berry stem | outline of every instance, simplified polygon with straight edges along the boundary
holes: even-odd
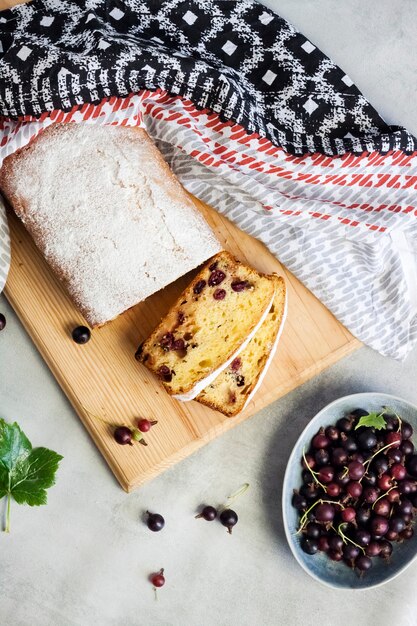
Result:
[[[225,503],[221,506],[220,506],[218,510],[221,511],[228,509],[232,503],[234,501],[246,492],[249,488],[249,483],[243,483],[240,488],[229,496],[227,498]]]
[[[87,409],[84,407],[83,407],[85,411],[89,414],[89,416],[102,422],[112,427],[116,427],[118,425],[112,424],[114,423],[109,422],[103,418],[96,415],[92,413]],[[120,424],[123,425],[125,424]]]
[[[303,448],[303,450],[302,454],[306,469],[310,472],[316,484],[317,484],[323,489],[325,493],[327,493],[327,489],[325,485],[320,482],[316,477],[318,474],[318,472],[314,472],[310,467],[307,462],[305,454],[305,448]]]
[[[373,503],[371,508],[374,509],[375,504],[382,498],[386,496],[389,492],[397,487],[397,485],[396,484],[391,487],[385,492],[380,495]]]
[[[388,411],[390,413],[394,414],[396,418],[397,418],[399,423],[398,427],[397,432],[400,432],[402,425],[402,419],[395,410],[391,409],[390,407],[384,406],[383,407],[384,411]]]
[[[342,528],[348,524],[342,524],[344,523],[340,524],[339,525],[336,532],[341,536],[344,543],[349,542],[360,549],[365,553],[365,551],[363,547],[356,543],[346,535],[345,535]],[[333,526],[332,525],[333,530],[335,530]]]
[[[393,442],[384,446],[375,452],[370,458],[365,461],[364,461],[363,465],[367,467],[368,470],[369,468],[369,464],[371,463],[375,456],[376,456],[381,452],[394,445],[398,442]],[[363,478],[367,473],[367,469],[364,474],[360,480],[357,482],[361,482]]]

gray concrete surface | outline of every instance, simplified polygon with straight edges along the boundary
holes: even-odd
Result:
[[[402,364],[385,359],[365,347],[130,495],[123,493],[4,298],[0,298],[0,310],[7,315],[7,326],[0,336],[0,414],[8,420],[17,420],[35,445],[45,445],[65,455],[56,485],[49,493],[49,505],[35,509],[12,506],[11,535],[0,534],[0,626],[283,626],[333,626],[338,623],[360,626],[415,626],[417,605],[416,594],[417,564],[386,587],[366,592],[331,591],[308,577],[293,559],[284,537],[280,509],[282,477],[292,445],[309,419],[328,402],[347,393],[366,390],[392,392],[417,403],[417,350]],[[344,0],[271,0],[267,3],[299,27],[348,71],[389,121],[405,124],[417,134],[417,108],[414,103],[417,77],[416,13],[414,0]],[[231,537],[220,524],[193,520],[194,511],[203,502],[220,503],[245,480],[252,487],[235,506],[241,518]],[[152,535],[139,520],[145,508],[161,512],[166,517],[166,529]],[[167,582],[156,601],[147,574],[164,566]]]

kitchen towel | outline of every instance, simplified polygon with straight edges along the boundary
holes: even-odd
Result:
[[[144,124],[185,186],[194,194],[214,206],[244,230],[259,238],[358,338],[385,355],[403,359],[417,340],[417,140],[404,129],[387,125],[344,72],[282,18],[252,0],[124,0],[89,0],[85,3],[66,0],[36,0],[0,14],[0,158],[15,150],[52,122],[70,122]],[[7,231],[0,228],[0,281],[7,263]]]

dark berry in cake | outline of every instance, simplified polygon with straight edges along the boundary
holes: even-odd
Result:
[[[172,378],[172,372],[167,365],[161,365],[158,371],[158,374],[161,379],[166,382],[171,382]]]
[[[138,360],[139,360],[142,355],[143,351],[143,347],[144,343],[143,341],[138,347],[135,354],[135,359]]]
[[[74,328],[72,332],[72,337],[74,341],[78,344],[83,344],[87,343],[90,339],[91,335],[90,329],[84,326],[79,326],[75,328]]]
[[[217,289],[213,294],[213,298],[216,300],[224,300],[224,299],[226,296],[226,291],[223,289]]]
[[[178,351],[184,350],[185,348],[185,344],[184,340],[180,338],[180,339],[175,340],[173,346],[173,350]]]
[[[250,286],[249,282],[245,280],[241,281],[232,281],[231,286],[232,290],[236,292],[240,292],[245,290],[249,288]]]
[[[209,286],[216,286],[222,283],[224,280],[226,276],[224,272],[221,270],[217,270],[217,269],[211,272],[208,282]]]
[[[204,280],[199,280],[195,285],[193,289],[194,293],[196,294],[200,294],[206,285],[206,281]]]
[[[240,357],[236,357],[232,362],[230,366],[231,370],[235,372],[241,367],[242,363],[242,362]]]
[[[169,333],[164,334],[161,339],[160,342],[160,346],[164,351],[168,351],[172,349],[173,349],[174,341],[174,336],[171,332],[167,332]]]

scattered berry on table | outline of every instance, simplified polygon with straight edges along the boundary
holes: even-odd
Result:
[[[91,336],[91,331],[85,326],[78,326],[72,330],[72,337],[75,343],[80,344],[84,344],[88,342],[90,340]]]
[[[237,524],[238,520],[238,516],[236,512],[231,509],[226,509],[221,512],[220,517],[220,521],[224,527],[225,526],[228,530],[229,534],[232,534],[232,528]]]
[[[150,576],[150,580],[154,587],[159,588],[161,587],[165,584],[164,569],[161,569],[158,573],[154,573]]]
[[[137,425],[138,429],[142,432],[148,432],[151,428],[153,426],[159,423],[155,420],[150,420],[143,418],[142,418],[138,420]]]
[[[212,506],[207,505],[202,509],[201,513],[195,516],[196,519],[201,518],[202,518],[207,521],[213,521],[217,516],[217,509]]]
[[[4,314],[0,313],[0,331],[4,329],[6,325],[6,316],[5,318]]]
[[[158,532],[162,530],[163,529],[165,525],[165,521],[162,515],[155,513],[151,513],[148,511],[146,511],[147,516],[147,525],[149,529],[150,530],[154,532]]]
[[[120,426],[115,429],[114,434],[114,440],[121,445],[133,445],[132,440],[132,432],[129,427],[121,426]]]

